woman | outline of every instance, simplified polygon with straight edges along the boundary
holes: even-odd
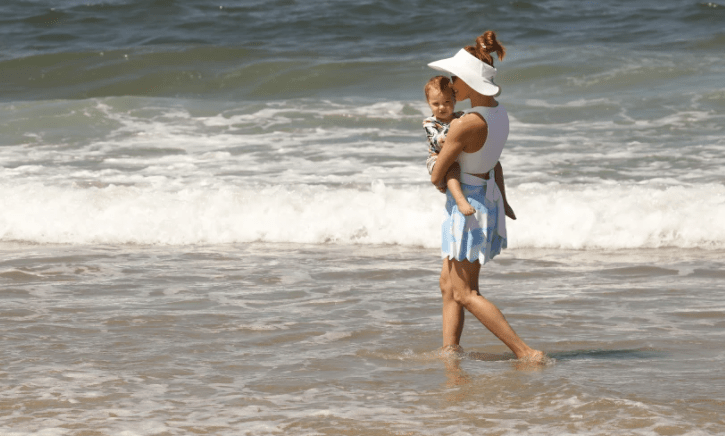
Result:
[[[446,141],[431,175],[431,181],[440,191],[445,191],[445,175],[452,163],[458,161],[461,167],[461,182],[464,193],[477,212],[467,217],[460,213],[452,196],[447,192],[446,218],[443,224],[443,238],[442,247],[443,265],[440,280],[443,302],[443,349],[458,349],[464,322],[464,308],[470,312],[487,328],[510,348],[518,359],[540,362],[544,360],[543,352],[531,348],[515,333],[497,307],[480,295],[478,282],[481,265],[493,258],[506,246],[505,218],[501,193],[494,179],[494,170],[508,135],[509,125],[507,111],[494,98],[501,90],[493,81],[496,72],[491,54],[495,52],[500,60],[504,59],[505,49],[497,40],[494,31],[487,31],[476,39],[476,45],[463,48],[453,57],[430,63],[429,67],[451,74],[456,101],[470,99],[472,108],[462,117],[452,123]]]

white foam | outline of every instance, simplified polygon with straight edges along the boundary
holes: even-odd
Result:
[[[220,184],[173,190],[160,190],[152,186],[115,186],[86,188],[47,186],[34,183],[0,187],[3,208],[0,212],[0,240],[74,244],[151,244],[172,245],[236,243],[257,241],[272,242],[361,244],[395,244],[433,248],[439,247],[443,197],[428,186],[388,186],[379,181],[367,187],[331,187],[316,185],[279,185],[239,186]],[[669,186],[652,183],[632,184],[565,185],[532,183],[509,188],[509,196],[519,219],[509,222],[509,247],[622,249],[672,246],[687,248],[725,248],[725,228],[718,223],[725,222],[725,188],[721,185]]]
[[[512,246],[551,248],[607,248],[614,249],[637,248],[652,248],[668,246],[687,248],[725,248],[725,228],[717,224],[725,221],[725,187],[715,184],[692,186],[660,186],[652,184],[614,184],[591,186],[530,184],[518,187],[515,192],[518,221],[508,222]]]
[[[273,242],[360,244],[398,244],[436,248],[440,243],[439,227],[443,198],[430,186],[424,165],[426,147],[420,121],[428,112],[424,102],[391,101],[374,103],[295,100],[217,108],[210,116],[197,116],[182,104],[159,100],[110,98],[83,102],[87,116],[103,119],[107,130],[73,144],[43,143],[2,147],[0,157],[7,164],[0,168],[0,240],[77,244],[159,244],[174,245],[260,241]],[[695,106],[678,110],[661,110],[649,118],[625,120],[609,117],[542,124],[534,116],[521,121],[512,113],[512,133],[503,158],[509,196],[520,220],[509,223],[509,247],[579,248],[686,247],[723,247],[725,238],[716,223],[722,221],[722,136],[718,127],[722,114]],[[528,101],[528,105],[550,109],[596,107],[613,103],[606,99],[576,99],[569,102]],[[681,145],[682,133],[698,128],[691,142]],[[284,277],[289,284],[306,277]]]

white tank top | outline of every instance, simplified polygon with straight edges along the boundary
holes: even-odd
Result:
[[[509,133],[509,119],[506,109],[500,104],[495,107],[484,107],[482,106],[474,107],[466,111],[466,114],[474,112],[478,113],[483,116],[488,125],[488,134],[485,142],[481,149],[473,153],[469,153],[462,151],[459,155],[457,160],[461,168],[461,173],[476,174],[487,173],[494,168],[500,157]]]

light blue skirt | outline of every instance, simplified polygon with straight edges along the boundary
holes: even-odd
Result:
[[[477,261],[484,264],[492,259],[507,247],[507,241],[505,227],[505,218],[503,212],[503,203],[500,199],[500,194],[494,180],[484,180],[483,186],[477,186],[461,184],[463,192],[471,205],[476,209],[476,213],[466,216],[459,212],[456,202],[448,190],[445,211],[445,216],[442,226],[442,258],[456,259],[460,261],[465,260],[472,262]],[[488,182],[495,185],[490,187],[495,190],[495,196],[486,197],[486,190]]]

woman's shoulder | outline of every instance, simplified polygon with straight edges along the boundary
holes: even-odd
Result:
[[[498,102],[494,102],[497,104],[494,106],[479,106],[473,107],[467,110],[466,113],[467,114],[475,113],[484,117],[488,115],[502,113],[506,113],[507,111],[505,107]]]
[[[476,150],[468,150],[472,146],[476,146],[480,147],[487,136],[488,128],[487,122],[483,118],[476,114],[467,113],[466,115],[453,121],[451,124],[447,141],[459,141],[464,144],[464,151],[469,152],[473,152]]]
[[[460,124],[459,128],[467,130],[471,130],[484,129],[487,127],[487,123],[485,119],[481,114],[476,111],[467,111],[464,116],[461,117],[454,121]],[[451,127],[454,125],[452,123]]]

